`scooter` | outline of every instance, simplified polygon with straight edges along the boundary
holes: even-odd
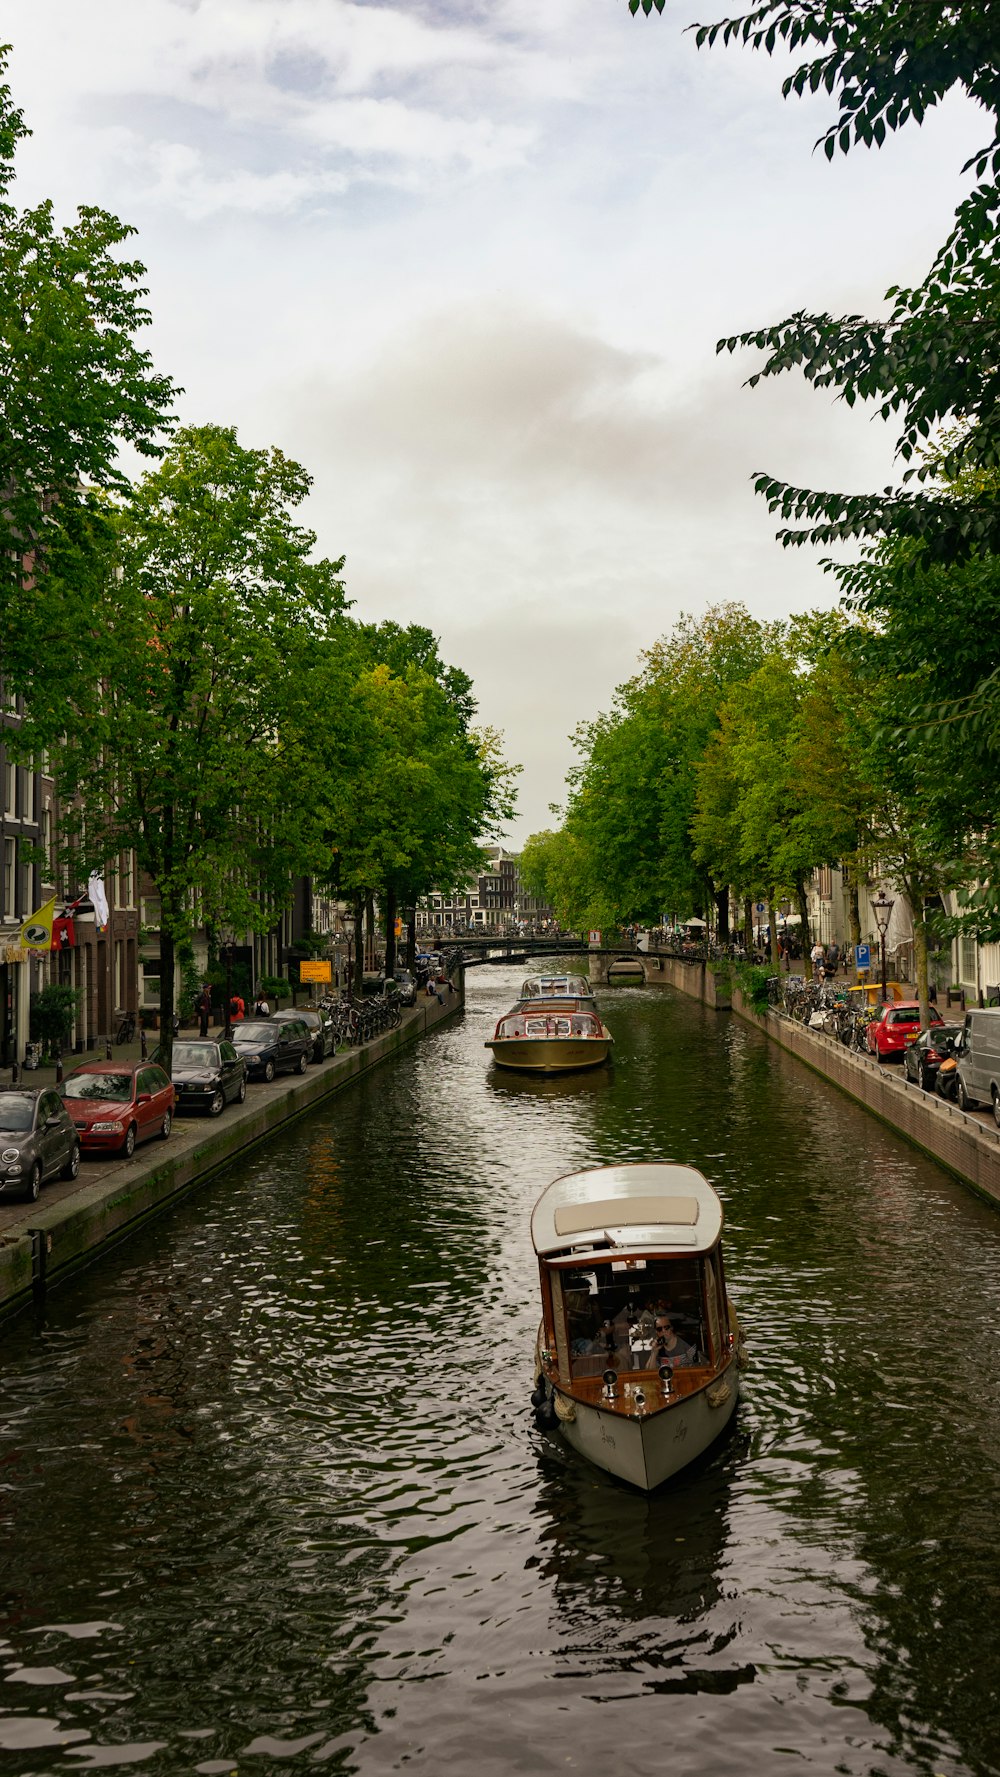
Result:
[[[939,1064],[935,1080],[935,1089],[943,1098],[951,1102],[957,1102],[958,1084],[958,1061],[953,1048]]]

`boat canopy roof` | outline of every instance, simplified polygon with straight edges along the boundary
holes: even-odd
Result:
[[[577,1257],[602,1249],[606,1257],[616,1257],[623,1251],[683,1251],[693,1254],[711,1251],[719,1240],[723,1222],[723,1205],[713,1188],[696,1168],[673,1162],[649,1162],[606,1167],[568,1174],[550,1184],[535,1205],[531,1225],[534,1250],[544,1258]]]
[[[593,998],[593,992],[589,981],[585,976],[564,974],[562,975],[542,975],[526,978],[522,984],[520,995],[522,1000],[540,997],[549,998]]]

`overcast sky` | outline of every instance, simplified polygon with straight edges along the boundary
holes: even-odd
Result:
[[[828,101],[782,101],[780,66],[741,50],[698,51],[684,24],[735,10],[716,0],[669,0],[663,18],[630,18],[625,0],[95,0],[5,0],[0,33],[14,45],[10,81],[35,133],[20,155],[22,200],[51,195],[64,219],[78,201],[103,205],[133,224],[150,277],[154,357],[184,387],[183,418],[236,424],[245,445],[280,445],[316,478],[308,515],[325,554],[347,554],[346,580],[359,616],[429,623],[476,683],[482,719],[506,730],[508,755],[524,765],[516,844],[561,800],[574,724],[608,705],[643,649],[685,612],[740,597],[762,618],[831,602],[835,592],[811,556],[782,551],[748,477],[758,467],[804,484],[863,491],[891,478],[891,435],[790,379],[747,393],[747,358],[715,358],[716,338],[808,308],[878,312],[887,285],[921,277],[959,198],[961,162],[985,137],[977,113],[957,101],[875,153],[828,162],[811,147],[829,115]]]

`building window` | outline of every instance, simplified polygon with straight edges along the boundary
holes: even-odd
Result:
[[[977,942],[974,937],[963,935],[960,941],[960,980],[967,985],[975,986],[977,981]]]
[[[160,995],[160,976],[152,975],[143,971],[143,1002],[148,1005],[155,1005],[159,1003]]]
[[[13,921],[15,909],[16,847],[16,841],[10,838],[5,838],[3,844],[3,914],[8,923]]]
[[[16,818],[16,766],[10,761],[5,759],[3,777],[3,811],[6,816],[12,818]]]

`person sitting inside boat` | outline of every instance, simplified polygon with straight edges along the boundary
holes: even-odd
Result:
[[[652,1353],[652,1362],[656,1367],[668,1361],[677,1366],[690,1366],[696,1362],[696,1350],[678,1335],[669,1316],[662,1312],[658,1312],[655,1319]]]

